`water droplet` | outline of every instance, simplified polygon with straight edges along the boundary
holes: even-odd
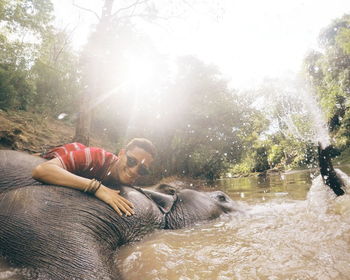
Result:
[[[66,117],[68,114],[64,113],[60,113],[62,114],[59,114],[57,118],[60,120]]]

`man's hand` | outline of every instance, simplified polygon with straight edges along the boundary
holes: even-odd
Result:
[[[123,211],[127,216],[131,216],[134,212],[132,208],[135,206],[129,201],[120,195],[120,191],[111,189],[103,185],[102,184],[95,194],[96,197],[102,201],[109,205],[121,216]]]

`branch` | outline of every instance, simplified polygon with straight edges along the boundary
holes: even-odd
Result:
[[[63,71],[50,65],[39,58],[37,61],[41,63],[41,64],[49,69],[54,70],[52,71],[60,73],[62,74],[66,74],[66,71]]]
[[[118,9],[115,13],[112,14],[112,17],[114,17],[119,13],[123,11],[127,10],[133,7],[137,7],[135,6],[149,2],[149,0],[136,0],[134,3],[129,5],[129,6]]]
[[[54,58],[54,62],[57,63],[59,57],[63,52],[67,45],[68,47],[69,45],[69,38],[70,40],[69,36],[71,34],[73,33],[76,28],[73,29],[70,33],[69,35],[66,30],[66,28],[63,29],[64,34],[67,34],[67,36],[64,36],[64,39],[61,47],[57,53],[56,54]]]
[[[100,22],[101,17],[100,19],[100,17],[96,12],[92,10],[81,6],[75,3],[75,0],[72,0],[72,5],[78,8],[86,11],[91,13],[95,15]]]
[[[115,20],[116,23],[123,20],[124,19],[129,18],[139,17],[145,19],[149,18],[150,16],[149,14],[145,14],[139,13],[140,14],[127,15],[119,17]],[[152,23],[154,22],[152,21],[159,19],[157,20],[162,20],[177,19],[180,17],[176,16],[172,16],[166,17],[156,16],[152,16],[152,20],[148,21]]]

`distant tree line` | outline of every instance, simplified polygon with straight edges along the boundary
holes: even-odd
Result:
[[[314,164],[315,145],[307,139],[302,139],[291,132],[286,119],[290,118],[297,130],[307,133],[310,128],[307,123],[308,115],[301,108],[302,99],[294,98],[299,94],[279,95],[285,85],[279,81],[267,81],[261,88],[242,93],[229,87],[228,82],[214,65],[209,65],[192,56],[181,57],[169,67],[169,58],[159,53],[151,40],[139,30],[132,20],[132,14],[112,13],[114,1],[106,0],[100,19],[92,31],[88,41],[82,52],[78,53],[72,49],[69,31],[59,30],[53,26],[53,5],[48,0],[22,1],[0,1],[0,110],[26,110],[54,116],[65,113],[68,117],[61,121],[72,123],[78,122],[80,128],[85,125],[88,129],[106,135],[116,143],[116,151],[132,137],[146,137],[154,142],[159,152],[154,174],[157,178],[175,175],[216,179],[228,172],[239,173],[258,172],[273,168],[310,166]],[[320,40],[323,51],[310,53],[305,59],[305,70],[300,74],[310,81],[325,112],[338,148],[344,150],[348,146],[350,137],[350,120],[349,105],[350,17],[346,15],[321,32]],[[152,61],[153,75],[149,77],[149,87],[137,87],[137,79],[129,81],[128,64],[130,57],[140,58],[140,53]],[[147,5],[141,8],[154,16],[157,11],[155,7]],[[275,101],[259,107],[257,101],[261,99]],[[135,87],[124,87],[126,80]],[[81,139],[88,141],[88,137]]]
[[[322,30],[320,36],[320,40],[321,51],[315,51],[310,53],[305,60],[306,75],[313,85],[319,98],[322,108],[325,113],[329,124],[329,128],[336,142],[337,147],[341,150],[347,149],[350,143],[350,59],[350,15],[344,15],[342,18],[334,20],[330,25]]]
[[[246,92],[247,95],[251,95],[255,101],[268,101],[264,106],[259,108],[269,123],[269,129],[262,132],[258,138],[251,142],[252,149],[248,149],[240,162],[232,168],[233,173],[248,173],[254,171],[262,171],[272,168],[284,169],[289,168],[305,168],[317,167],[317,146],[315,134],[322,133],[314,125],[315,121],[321,122],[324,117],[334,148],[334,156],[342,155],[334,163],[349,162],[350,151],[349,147],[350,141],[350,21],[350,15],[345,14],[341,18],[336,19],[321,31],[319,37],[320,50],[310,51],[305,57],[303,67],[300,71],[299,76],[290,80],[266,80],[259,89]],[[315,115],[316,107],[320,107],[321,111]]]

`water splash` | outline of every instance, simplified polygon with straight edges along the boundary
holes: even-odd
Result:
[[[303,141],[313,142],[317,146],[319,142],[322,148],[329,146],[331,142],[328,131],[328,127],[325,116],[320,107],[317,99],[312,89],[303,83],[299,82],[285,88],[279,92],[280,95],[278,99],[279,104],[277,106],[281,107],[279,111],[278,118],[288,129],[280,129],[287,137],[292,136]]]
[[[344,184],[343,188],[346,194],[342,196],[338,196],[326,185],[324,183],[321,176],[317,176],[313,181],[312,185],[307,195],[308,211],[313,213],[317,215],[322,215],[326,213],[330,212],[343,215],[347,213],[348,215],[350,212],[350,196],[348,193],[350,189],[350,179],[345,173],[338,169],[335,169],[337,175]]]
[[[312,131],[311,135],[314,136],[309,140],[316,144],[320,143],[322,148],[325,148],[330,145],[330,137],[328,131],[328,126],[324,114],[319,106],[314,94],[310,91],[308,92],[304,92],[303,97],[304,102],[306,110],[310,113],[310,117],[312,122]]]

